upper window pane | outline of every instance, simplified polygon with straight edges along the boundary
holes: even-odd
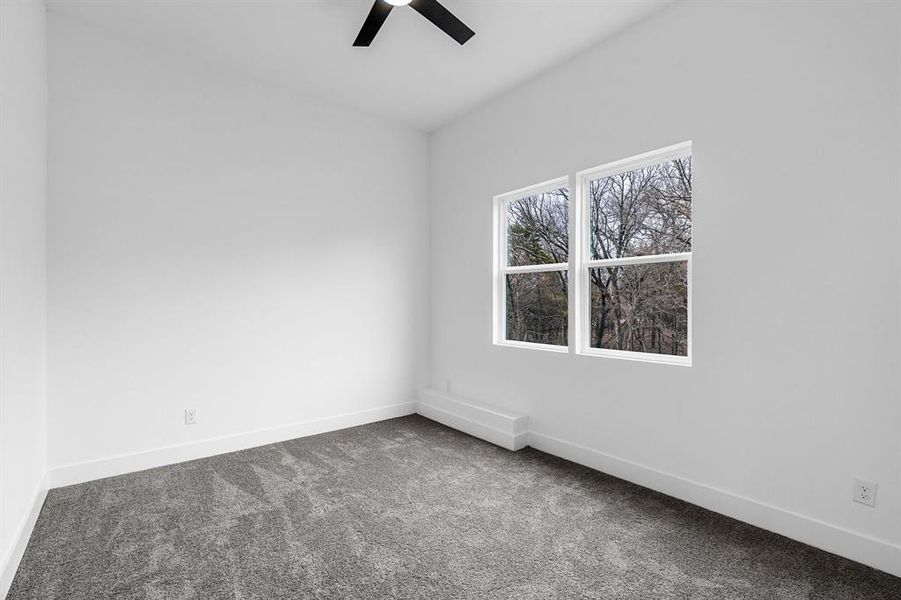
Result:
[[[569,191],[565,186],[555,189],[511,200],[506,203],[507,239],[507,258],[509,266],[517,266],[560,263],[568,262],[568,213]]]
[[[691,252],[691,234],[692,158],[688,156],[612,175],[589,180],[590,208],[589,206],[591,256],[593,260],[620,258],[636,256]]]

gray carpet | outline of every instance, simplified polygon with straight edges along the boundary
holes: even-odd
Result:
[[[50,491],[8,597],[12,600],[41,598],[90,599],[116,598],[291,599],[450,598],[511,599],[595,598],[602,599],[674,598],[892,600],[901,599],[901,580],[821,551],[530,449],[511,453],[421,418],[413,416]]]

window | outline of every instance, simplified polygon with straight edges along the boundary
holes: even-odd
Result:
[[[547,183],[499,196],[495,200],[496,227],[495,340],[497,344],[547,348],[576,353],[691,365],[691,247],[692,159],[690,142],[587,170]],[[576,189],[576,198],[571,206],[569,190]]]
[[[569,250],[570,208],[568,179],[560,179],[507,194],[496,199],[496,216],[498,223],[498,262],[496,293],[500,305],[496,314],[496,342],[566,351],[569,343]]]

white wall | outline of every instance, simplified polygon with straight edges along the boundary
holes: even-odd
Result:
[[[427,205],[428,139],[422,133],[267,87],[240,75],[145,48],[50,13],[50,70],[48,426],[50,468],[409,402],[427,376]],[[197,407],[199,424],[184,426],[183,408]]]
[[[21,532],[28,527],[29,515],[42,490],[46,465],[45,434],[46,396],[45,392],[46,304],[46,159],[47,121],[46,15],[43,2],[28,0],[1,0],[0,5],[0,595],[8,582],[7,565],[18,561],[16,543]]]
[[[901,556],[901,425],[899,329],[901,107],[898,3],[688,2],[674,5],[599,46],[433,134],[431,159],[432,301],[432,384],[442,390],[449,380],[455,393],[528,414],[534,431],[882,541],[895,557]],[[492,195],[685,140],[693,140],[695,162],[694,255],[694,366],[689,368],[492,346]],[[879,482],[878,507],[871,509],[851,502],[852,477]]]

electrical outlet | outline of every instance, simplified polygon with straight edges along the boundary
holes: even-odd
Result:
[[[452,382],[450,378],[446,379],[446,393],[450,394],[451,392],[452,394]]]
[[[185,425],[192,425],[197,423],[197,412],[195,408],[186,408],[184,411],[184,421]]]
[[[852,499],[856,502],[871,507],[875,507],[878,484],[858,479],[854,479],[853,495]]]

